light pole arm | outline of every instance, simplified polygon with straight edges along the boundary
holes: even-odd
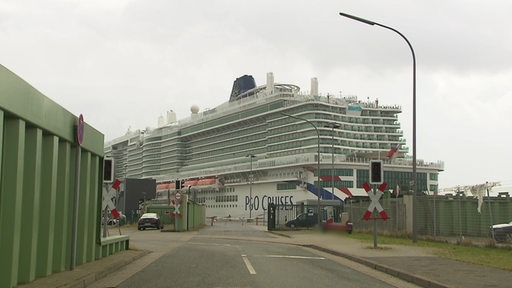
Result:
[[[411,51],[413,60],[413,69],[414,75],[415,77],[416,59],[414,49],[409,41],[402,33],[397,30],[393,28],[379,23],[355,16],[345,13],[340,12],[339,15],[344,17],[364,23],[370,25],[374,25],[379,26],[392,31],[396,33],[402,37],[405,40]]]
[[[318,224],[319,228],[321,226],[320,205],[320,194],[321,190],[320,177],[320,136],[319,131],[316,125],[312,122],[306,119],[282,112],[281,113],[282,115],[296,119],[307,122],[308,123],[313,126],[317,134],[317,207],[318,211],[317,216]]]
[[[308,120],[304,118],[298,117],[290,114],[284,113],[280,113],[283,115],[296,119],[307,122],[308,123],[311,125],[312,125],[316,132],[319,137],[319,132],[317,126],[315,124]]]
[[[344,17],[350,18],[350,19],[354,20],[370,25],[375,25],[378,23],[359,17],[355,16],[345,13],[340,12],[339,14]]]

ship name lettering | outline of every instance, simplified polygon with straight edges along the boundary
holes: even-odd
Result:
[[[261,200],[259,196],[254,196],[252,200],[252,210],[259,210],[260,208],[265,211],[268,209],[268,204],[273,203],[279,206],[281,210],[285,210],[290,209],[294,204],[293,200],[293,196],[272,196],[262,195]],[[249,196],[245,196],[245,209],[246,211],[250,209],[251,200]]]

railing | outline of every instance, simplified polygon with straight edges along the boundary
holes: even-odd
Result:
[[[307,164],[316,165],[317,160],[316,157],[316,153],[310,153],[299,156],[294,156],[278,157],[267,160],[264,159],[260,160],[255,160],[253,163],[253,169],[262,168],[266,168],[264,169],[286,166],[292,166],[296,164],[300,164],[307,165]],[[239,165],[205,169],[196,171],[194,176],[206,176],[224,173],[243,172],[241,171],[250,170],[250,163],[245,163]],[[344,163],[361,164],[368,163],[373,159],[360,157],[348,157],[345,155],[337,155],[338,161]],[[382,161],[387,165],[408,166],[412,166],[412,159],[403,158],[393,160],[385,159]],[[420,159],[417,163],[418,167],[426,167],[444,169],[444,162],[440,161],[436,162],[425,162]],[[321,154],[320,159],[321,164],[332,164],[332,154]]]

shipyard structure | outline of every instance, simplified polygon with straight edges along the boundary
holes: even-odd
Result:
[[[398,117],[401,112],[400,105],[382,105],[377,101],[360,101],[355,96],[345,97],[324,96],[318,93],[318,83],[316,78],[311,79],[310,93],[303,93],[297,85],[275,83],[273,74],[268,72],[265,86],[257,86],[253,77],[245,75],[235,80],[229,100],[214,108],[202,111],[195,105],[191,107],[191,116],[179,121],[171,110],[159,118],[158,128],[133,131],[106,143],[104,156],[113,158],[116,178],[155,179],[157,183],[157,199],[167,199],[178,191],[189,194],[190,198],[206,206],[206,216],[255,218],[264,215],[270,202],[280,205],[294,205],[310,200],[336,200],[342,203],[348,198],[368,197],[363,184],[369,180],[369,164],[371,160],[382,159],[384,180],[390,190],[399,187],[402,194],[412,193],[412,161]],[[444,168],[443,162],[428,162],[417,159],[417,193],[432,193],[438,191],[438,175]]]

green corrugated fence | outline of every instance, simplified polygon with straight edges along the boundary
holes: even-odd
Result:
[[[14,287],[54,273],[71,269],[72,254],[72,231],[76,177],[77,152],[78,146],[75,133],[78,118],[35,89],[30,85],[0,64],[0,272],[0,287]],[[102,257],[102,249],[113,249],[110,243],[102,248],[100,236],[100,214],[104,135],[85,123],[84,130],[84,139],[80,149],[80,171],[76,252],[76,265],[87,263]],[[119,245],[119,250],[127,248],[123,245]]]

